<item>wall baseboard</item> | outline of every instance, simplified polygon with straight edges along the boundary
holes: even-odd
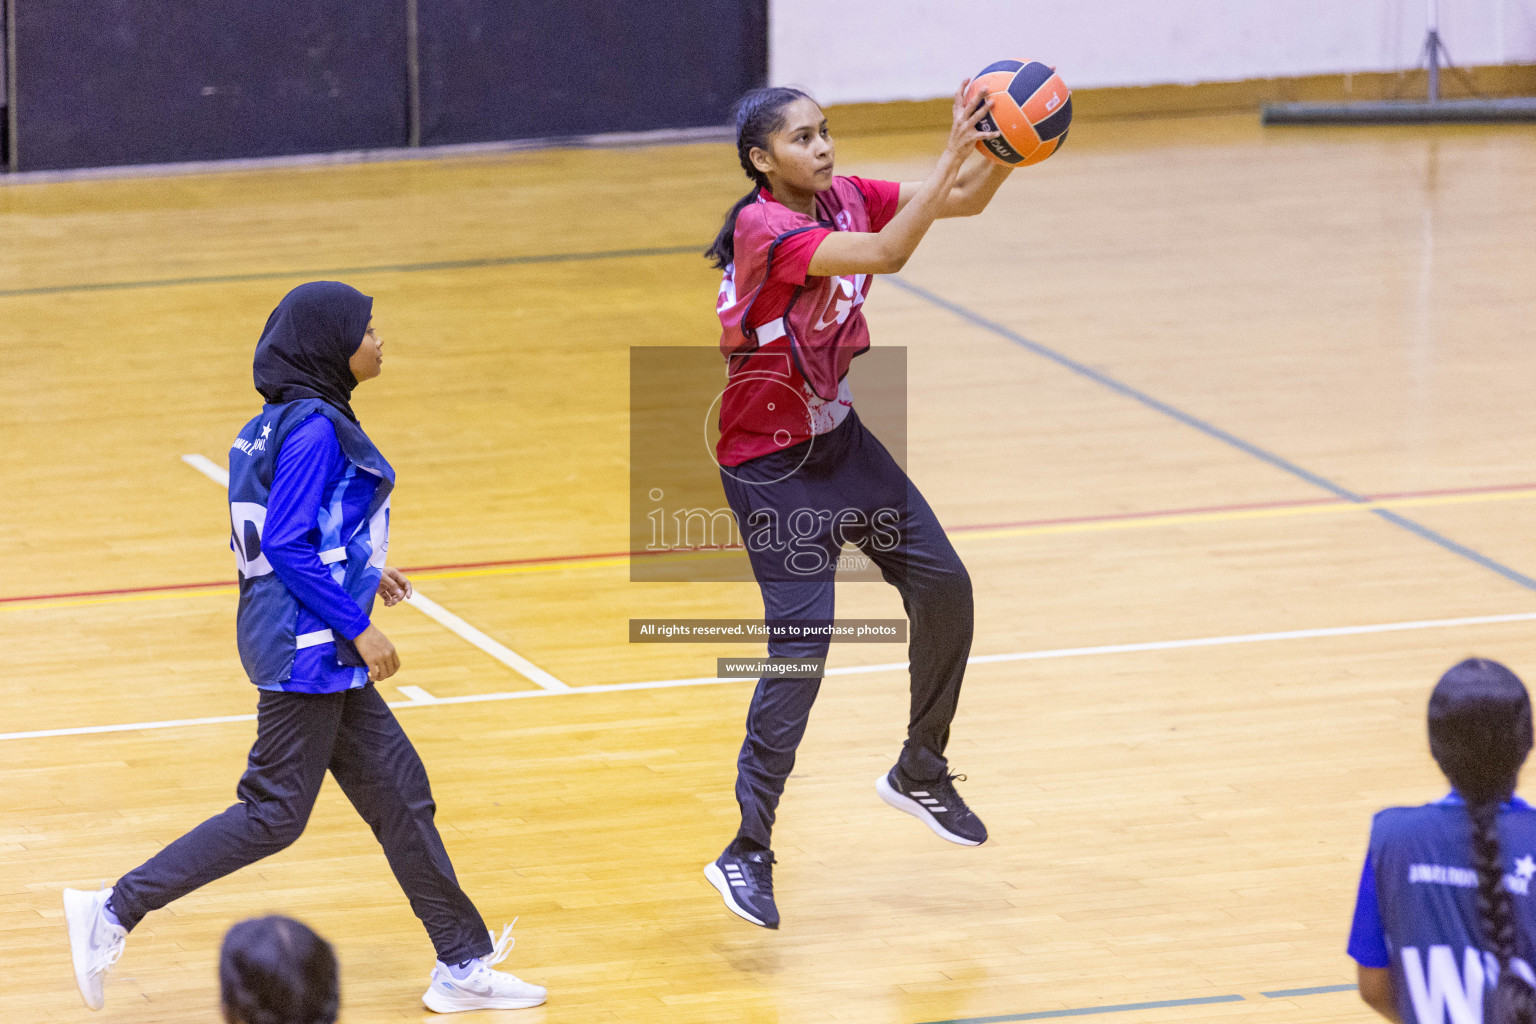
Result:
[[[617,149],[713,142],[734,142],[734,129],[730,125],[502,141],[233,159],[35,171],[0,174],[0,187],[103,179],[146,178],[178,175],[324,167],[352,164],[468,158],[558,148],[595,149]]]
[[[1251,111],[1256,114],[1267,103],[1403,99],[1422,98],[1427,92],[1427,73],[1423,69],[1405,72],[1340,74],[1172,85],[1074,90],[1074,118],[1152,117]],[[829,105],[827,113],[835,132],[844,135],[866,135],[945,128],[950,123],[950,98],[930,100]],[[1467,82],[1484,98],[1536,95],[1536,64],[1481,66],[1440,72],[1442,96],[1449,99],[1471,96]]]

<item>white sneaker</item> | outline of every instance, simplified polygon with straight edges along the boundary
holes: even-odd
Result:
[[[547,992],[543,987],[527,983],[508,973],[492,970],[493,966],[505,960],[516,942],[511,933],[513,924],[507,925],[499,939],[490,933],[494,941],[494,951],[487,957],[478,959],[469,976],[461,980],[454,977],[447,965],[439,961],[434,965],[429,988],[422,998],[428,1008],[439,1013],[484,1009],[514,1009],[538,1006],[546,1002]]]
[[[69,937],[74,974],[82,997],[89,1009],[100,1010],[104,1003],[104,984],[106,971],[122,956],[127,933],[125,929],[108,921],[103,910],[112,892],[111,888],[104,887],[97,892],[63,889],[64,914]]]

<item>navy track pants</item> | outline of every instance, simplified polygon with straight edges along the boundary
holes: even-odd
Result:
[[[193,829],[114,884],[111,909],[130,930],[147,914],[202,886],[289,846],[303,832],[327,769],[381,844],[391,869],[430,936],[440,961],[453,964],[491,953],[492,945],[483,919],[459,885],[434,821],[435,807],[424,765],[375,686],[328,694],[261,691],[257,715],[259,732],[237,790],[238,803]]]
[[[764,601],[765,619],[830,623],[834,617],[834,580],[843,542],[855,545],[900,592],[908,616],[911,703],[907,738],[898,762],[912,779],[936,779],[948,768],[944,755],[973,636],[973,602],[970,578],[930,506],[888,452],[851,411],[837,429],[807,442],[721,470],[724,489],[742,532]],[[739,836],[769,847],[776,810],[820,687],[818,678],[760,678],[748,711],[745,738],[739,754],[736,796],[742,814]],[[818,658],[827,656],[829,639],[824,637],[770,639],[769,657]]]

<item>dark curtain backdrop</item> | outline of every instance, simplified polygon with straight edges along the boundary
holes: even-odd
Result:
[[[732,102],[743,92],[766,80],[766,0],[672,0],[668,2],[618,2],[611,0],[422,0],[420,7],[421,135],[423,145],[724,124]]]
[[[255,157],[406,146],[410,135],[405,0],[17,0],[17,105],[20,170]],[[766,0],[419,0],[420,142],[428,145],[724,124],[733,99],[766,78]]]
[[[18,141],[22,170],[296,154],[403,145],[406,137],[405,29],[402,4],[342,0],[21,0],[17,4]]]

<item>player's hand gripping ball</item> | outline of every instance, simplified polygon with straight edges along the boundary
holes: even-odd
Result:
[[[979,131],[1001,131],[1000,137],[977,142],[976,148],[994,162],[1008,166],[1026,166],[1042,162],[1064,144],[1072,116],[1071,92],[1052,68],[1038,61],[1004,60],[992,63],[975,76],[967,92],[967,100],[973,110],[983,93],[992,99],[992,110],[978,124]]]

